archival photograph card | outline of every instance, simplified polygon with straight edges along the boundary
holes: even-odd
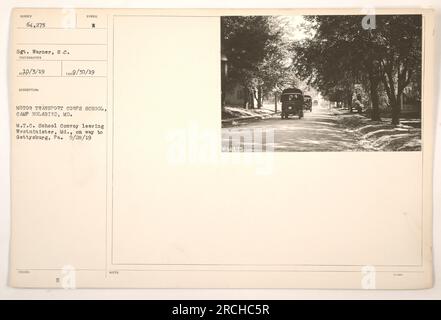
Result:
[[[434,15],[431,10],[415,9],[187,9],[131,9],[15,8],[11,13],[9,64],[11,132],[11,196],[12,206],[10,286],[21,288],[292,288],[419,289],[432,287],[432,166],[434,131]]]

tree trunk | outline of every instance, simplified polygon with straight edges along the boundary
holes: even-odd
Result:
[[[277,113],[278,101],[277,102],[278,96],[276,91],[274,94],[275,111],[275,113]]]
[[[346,99],[347,106],[351,113],[352,111],[352,91],[348,91]]]
[[[258,86],[257,93],[257,108],[262,108],[263,102],[262,87],[260,86]]]
[[[244,85],[244,90],[245,92],[243,98],[243,106],[246,110],[248,108],[249,96],[249,91],[247,87],[245,86]]]
[[[380,116],[379,105],[379,100],[378,89],[379,81],[376,76],[371,74],[369,77],[370,83],[370,93],[371,101],[372,105],[371,120],[375,121],[379,121],[381,120]]]
[[[224,85],[222,85],[221,94],[221,109],[223,113],[225,109],[225,94],[226,96]]]
[[[348,105],[348,109],[352,111],[352,94],[353,94],[352,90],[348,90],[348,94],[346,98],[347,103]]]
[[[392,119],[391,123],[394,125],[398,125],[400,121],[399,119],[400,117],[402,100],[402,95],[403,89],[401,83],[398,83],[397,93],[394,88],[395,86],[393,78],[391,72],[383,77],[383,82],[388,97],[391,110]]]
[[[254,88],[250,90],[249,91],[249,107],[250,109],[254,109],[255,105],[254,104],[254,100],[255,92]]]
[[[392,124],[394,125],[398,125],[400,122],[401,106],[402,94],[399,94],[395,100],[395,103],[391,104],[392,112]]]

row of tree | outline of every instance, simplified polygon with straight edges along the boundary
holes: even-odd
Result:
[[[225,90],[231,90],[238,84],[244,88],[246,92],[244,101],[244,105],[253,108],[256,100],[258,109],[262,106],[264,97],[269,93],[292,83],[295,76],[291,56],[292,43],[287,42],[284,36],[285,30],[276,17],[262,16],[231,16],[233,17],[222,17],[222,41],[221,45],[223,54],[227,56],[228,60],[228,80],[226,84]]]
[[[356,86],[362,86],[369,95],[372,108],[371,116],[373,120],[380,120],[379,96],[385,93],[392,112],[392,123],[399,124],[402,93],[410,85],[420,90],[421,86],[421,44],[422,20],[420,15],[381,15],[375,17],[375,28],[362,28],[362,16],[304,16],[311,36],[299,41],[295,41],[286,36],[287,26],[280,17],[260,16],[222,17],[222,53],[227,56],[229,65],[228,80],[225,85],[225,91],[239,84],[247,91],[243,102],[252,108],[257,100],[257,107],[262,107],[263,97],[270,93],[279,91],[285,87],[297,85],[300,79],[320,92],[323,96],[332,101],[342,101],[346,104],[351,104]]]
[[[372,120],[380,120],[379,98],[383,91],[387,94],[388,103],[392,112],[392,124],[399,124],[401,108],[401,101],[405,88],[415,83],[418,91],[421,87],[421,46],[422,26],[421,15],[380,15],[372,18],[376,22],[368,28],[362,28],[362,16],[309,16],[305,17],[314,27],[316,32],[314,36],[299,43],[293,43],[292,50],[294,54],[298,75],[310,83],[326,96],[338,100],[345,100],[351,104],[354,88],[356,84],[363,86],[369,94],[372,109],[371,114]]]

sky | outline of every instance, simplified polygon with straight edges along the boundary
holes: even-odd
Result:
[[[300,15],[296,15],[298,16],[280,16],[279,18],[281,22],[286,24],[287,33],[286,35],[290,40],[299,41],[300,41],[310,36],[307,32],[307,26],[311,23],[307,21]]]

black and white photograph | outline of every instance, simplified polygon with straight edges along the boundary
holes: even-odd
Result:
[[[421,151],[422,89],[422,15],[361,15],[249,16],[222,16],[221,21],[221,100],[222,152],[238,152],[274,151],[278,152],[317,151]]]

